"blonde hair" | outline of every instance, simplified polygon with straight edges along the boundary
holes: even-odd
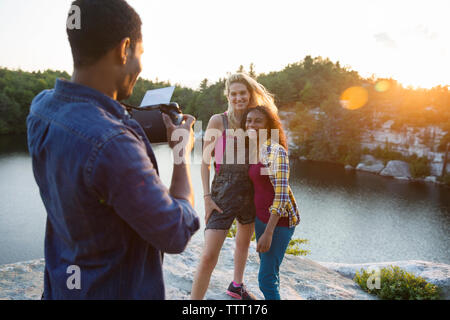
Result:
[[[244,73],[235,73],[228,77],[225,84],[225,94],[227,98],[228,98],[231,84],[236,83],[240,83],[245,85],[250,95],[249,103],[247,109],[255,107],[259,105],[263,105],[271,109],[276,113],[278,113],[278,110],[274,102],[274,96],[268,92],[266,88],[248,75]],[[237,115],[228,99],[228,108],[227,113],[229,121],[230,128],[236,129],[241,127],[241,120],[242,115]]]

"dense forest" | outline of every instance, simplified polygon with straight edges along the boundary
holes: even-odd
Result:
[[[22,133],[26,132],[26,126],[25,121],[28,114],[30,105],[33,98],[40,92],[45,89],[53,88],[55,83],[56,78],[60,78],[70,79],[69,73],[64,72],[48,70],[44,72],[35,72],[31,73],[22,71],[12,71],[0,67],[0,134],[7,134]]]
[[[387,119],[395,121],[391,129],[400,131],[406,128],[421,128],[435,125],[448,133],[441,139],[438,151],[443,151],[450,140],[450,95],[449,86],[438,86],[431,89],[421,89],[405,88],[393,79],[362,78],[357,72],[325,58],[307,56],[301,61],[288,65],[281,71],[257,74],[253,63],[249,67],[248,74],[254,77],[275,95],[277,105],[281,111],[289,112],[289,129],[295,145],[292,152],[314,160],[322,160],[354,165],[358,162],[362,153],[360,142],[362,133],[366,130],[378,129]],[[69,79],[70,75],[65,72],[56,71],[32,72],[16,71],[0,68],[0,135],[26,132],[25,121],[33,97],[41,91],[53,87],[57,77]],[[185,112],[194,115],[205,127],[211,115],[224,111],[228,106],[224,95],[225,77],[212,84],[205,78],[196,90],[177,85],[172,100],[178,102]],[[132,96],[125,102],[138,106],[147,90],[171,85],[170,83],[138,79]],[[343,105],[343,93],[350,87],[362,88],[367,97],[361,107],[349,109]],[[241,65],[237,71],[247,71]]]

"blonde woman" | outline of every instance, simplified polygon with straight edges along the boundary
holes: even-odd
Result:
[[[234,277],[227,290],[227,294],[237,299],[250,300],[255,300],[254,296],[246,290],[243,279],[250,241],[254,232],[255,210],[253,199],[253,187],[248,174],[248,162],[241,164],[227,161],[226,146],[235,145],[233,136],[227,129],[241,129],[242,118],[248,109],[264,104],[276,109],[272,96],[263,86],[242,72],[230,76],[227,80],[225,86],[225,94],[228,100],[228,110],[221,114],[214,114],[209,121],[205,136],[203,160],[201,170],[205,207],[205,242],[201,258],[194,278],[191,295],[191,299],[198,300],[203,299],[206,293],[212,273],[217,263],[220,251],[224,242],[226,235],[234,220],[237,219],[236,244],[234,258]],[[215,175],[210,189],[210,169],[212,153],[207,151],[213,149],[215,156]],[[208,136],[216,136],[209,142]],[[239,154],[244,150],[237,150]],[[215,135],[210,132],[220,133]]]

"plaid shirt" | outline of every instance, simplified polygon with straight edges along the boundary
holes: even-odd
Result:
[[[289,185],[289,159],[286,151],[283,146],[268,139],[262,146],[260,150],[260,161],[266,168],[266,175],[267,173],[274,188],[275,194],[273,204],[269,209],[270,213],[283,217],[289,217],[289,226],[290,228],[294,227],[300,223],[300,216],[296,201]]]

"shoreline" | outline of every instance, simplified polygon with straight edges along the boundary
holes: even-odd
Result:
[[[360,271],[361,267],[367,270],[377,270],[390,265],[397,266],[442,288],[443,292],[442,300],[450,300],[450,265],[441,263],[417,260],[410,260],[357,264],[349,264],[317,261],[304,257],[287,254],[280,269],[281,286],[279,290],[284,300],[377,300],[378,298],[367,293],[353,280],[355,273]],[[45,260],[41,258],[22,262],[0,265],[0,300],[39,300],[43,291],[43,275]],[[196,259],[202,250],[201,242],[193,240],[183,253],[175,255],[166,254],[163,266],[167,300],[188,300],[196,267]],[[227,238],[212,278],[205,299],[232,300],[225,293],[225,289],[233,275],[232,265],[234,249],[234,241]],[[264,298],[259,291],[257,276],[259,265],[259,259],[255,251],[251,250],[247,261],[246,272],[246,282],[249,290],[255,294],[259,300]],[[256,244],[252,243],[253,250]]]
[[[345,165],[341,163],[327,160],[315,160],[309,159],[303,156],[290,155],[289,158],[299,161],[310,162],[320,164],[320,163],[336,165],[343,167],[347,171],[362,172],[372,174],[384,178],[394,179],[399,181],[416,182],[427,183],[438,186],[441,186],[448,189],[450,188],[450,186],[444,183],[437,180],[439,177],[431,175],[428,177],[435,177],[436,181],[428,180],[425,178],[400,177],[386,175],[382,175],[378,172],[368,171],[370,170],[359,169],[350,165]],[[395,160],[389,160],[392,161],[397,161]],[[364,162],[360,162],[360,164]]]

